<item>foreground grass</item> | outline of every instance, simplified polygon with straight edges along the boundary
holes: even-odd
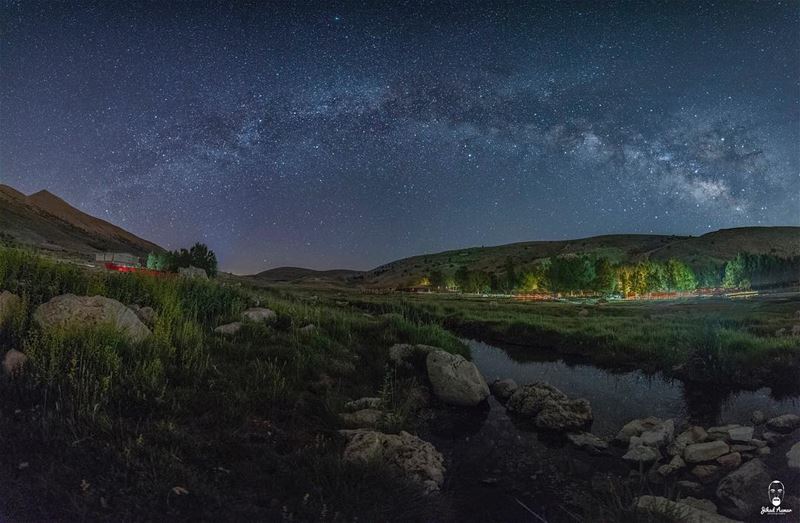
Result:
[[[464,353],[464,345],[436,324],[397,316],[380,317],[317,299],[212,282],[88,271],[13,249],[0,249],[0,288],[20,295],[23,301],[0,328],[0,354],[15,347],[30,358],[21,377],[0,380],[0,490],[0,519],[25,520],[143,519],[308,520],[419,520],[439,510],[413,486],[377,465],[350,465],[339,460],[341,444],[335,433],[341,426],[337,413],[345,400],[382,392],[390,409],[398,404],[390,392],[406,386],[387,374],[387,348],[395,342],[425,343]],[[111,328],[42,330],[30,320],[37,305],[63,293],[107,296],[128,304],[153,307],[157,314],[152,336],[140,343],[131,343]],[[214,326],[238,319],[243,309],[256,304],[274,309],[279,317],[271,324],[248,323],[232,338],[212,334]],[[318,328],[311,334],[299,330],[310,322]],[[395,429],[411,428],[401,416]]]
[[[442,295],[407,295],[401,298],[396,295],[366,295],[353,298],[365,309],[375,312],[393,312],[418,321],[436,322],[464,336],[529,347],[532,357],[578,357],[603,366],[661,371],[691,380],[740,386],[765,385],[795,389],[800,381],[800,337],[787,335],[795,324],[800,324],[800,302],[793,300],[782,301],[707,299],[660,302],[626,302],[585,304],[557,302],[527,302]]]

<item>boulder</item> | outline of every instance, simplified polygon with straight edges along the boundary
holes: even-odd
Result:
[[[636,464],[643,464],[655,462],[661,459],[662,456],[658,448],[637,444],[639,445],[632,446],[622,457],[622,459],[628,462]]]
[[[581,432],[579,433],[571,433],[567,435],[567,439],[575,446],[591,454],[600,454],[608,448],[608,443],[599,437],[587,432]]]
[[[723,441],[715,440],[713,441],[689,445],[685,448],[683,456],[686,462],[691,463],[696,463],[713,460],[729,452],[729,446]]]
[[[258,307],[254,307],[243,311],[241,316],[243,320],[247,320],[255,322],[260,322],[273,320],[278,316],[272,309]]]
[[[753,437],[754,431],[754,427],[749,427],[743,426],[741,427],[733,428],[728,430],[728,437],[729,441],[734,442],[749,442]]]
[[[515,414],[533,416],[537,415],[547,403],[554,401],[562,401],[568,399],[566,395],[558,389],[546,383],[533,383],[520,386],[511,396],[506,405],[507,409]]]
[[[215,333],[226,335],[232,335],[237,333],[243,326],[242,322],[234,322],[226,324],[216,327],[214,330]]]
[[[377,460],[394,469],[404,474],[408,479],[421,485],[426,493],[431,493],[439,490],[443,482],[445,469],[443,456],[429,443],[404,431],[399,434],[387,434],[370,430],[344,430],[339,432],[344,435],[347,441],[343,456],[344,461],[355,462],[365,462],[373,460]]]
[[[787,465],[789,469],[795,472],[800,472],[800,442],[796,442],[790,449],[786,454],[787,461]]]
[[[347,410],[352,412],[364,409],[378,409],[381,405],[381,397],[362,397],[362,398],[345,403],[344,408]]]
[[[379,410],[370,408],[366,408],[350,413],[345,413],[341,414],[341,417],[347,427],[352,428],[374,428],[378,426],[383,416],[383,412]]]
[[[654,429],[664,422],[662,419],[655,417],[647,417],[649,418],[635,419],[625,424],[615,437],[614,442],[625,446],[629,445],[631,437],[636,436],[640,436],[644,431]]]
[[[691,473],[700,483],[704,485],[712,483],[718,479],[722,473],[722,468],[717,465],[706,464],[708,465],[698,465],[692,468]]]
[[[710,506],[706,503],[702,503],[700,508],[697,503],[687,503],[685,499],[677,502],[659,496],[643,495],[636,499],[635,504],[636,510],[642,513],[651,514],[656,521],[666,520],[665,515],[669,515],[669,520],[680,521],[684,523],[736,523],[732,520],[709,510],[713,505],[710,501]],[[698,500],[697,501],[705,502],[708,500]]]
[[[400,368],[409,369],[421,368],[425,366],[427,356],[430,352],[442,350],[440,348],[426,345],[396,344],[389,348],[389,359],[392,364]]]
[[[708,439],[713,440],[730,441],[730,430],[737,429],[741,428],[741,425],[735,424],[729,424],[722,426],[710,427],[707,432],[708,432]]]
[[[500,401],[505,401],[509,399],[514,392],[518,389],[518,385],[513,379],[507,378],[508,379],[496,380],[489,386],[492,394]]]
[[[645,445],[659,447],[663,447],[669,444],[673,441],[674,433],[674,422],[671,418],[647,430],[644,430],[640,435],[641,443]]]
[[[27,360],[27,356],[23,353],[15,349],[9,349],[4,356],[2,364],[5,375],[14,376],[22,372],[22,370]]]
[[[766,423],[767,427],[773,431],[781,433],[789,433],[800,427],[800,416],[793,414],[785,414],[769,419]]]
[[[536,426],[543,429],[559,431],[571,431],[583,429],[589,426],[593,419],[590,403],[585,399],[567,399],[563,400],[556,400],[547,402],[537,415],[535,419]]]
[[[142,307],[137,306],[132,308],[139,319],[147,326],[152,328],[155,324],[157,318],[157,314],[153,308],[148,306]]]
[[[207,280],[208,276],[204,269],[192,266],[182,267],[178,268],[178,272],[181,277],[196,279],[200,279]]]
[[[441,350],[429,352],[426,361],[427,373],[435,396],[445,403],[457,406],[476,406],[489,396],[489,390],[487,384],[475,365],[459,355],[451,354]]]
[[[122,332],[132,341],[137,342],[141,341],[150,335],[151,331],[137,316],[133,311],[118,301],[102,296],[78,296],[70,294],[66,294],[53,298],[36,309],[33,315],[33,320],[42,328],[62,327],[68,325],[74,325],[82,327],[93,327],[101,325],[110,325]]]
[[[764,462],[759,459],[752,459],[723,478],[719,483],[716,490],[716,496],[721,502],[720,508],[726,513],[734,517],[743,519],[755,514],[765,502],[765,489],[773,479]]]
[[[20,298],[16,295],[8,291],[3,291],[0,294],[0,329],[14,310],[20,303]]]

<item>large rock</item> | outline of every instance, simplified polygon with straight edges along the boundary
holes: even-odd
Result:
[[[3,325],[13,312],[16,307],[20,304],[20,298],[16,295],[8,291],[3,291],[0,294],[0,329],[2,329]]]
[[[749,461],[723,478],[718,485],[716,492],[717,497],[722,503],[720,507],[722,511],[734,517],[743,519],[755,514],[766,501],[765,490],[772,480],[770,473],[764,462],[757,458]]]
[[[625,424],[615,437],[614,442],[628,447],[631,438],[635,436],[638,437],[644,432],[658,427],[665,421],[656,417],[647,417],[649,418],[635,419]]]
[[[508,410],[517,414],[524,415],[535,416],[543,409],[545,405],[554,401],[563,401],[568,399],[566,395],[558,389],[546,383],[534,383],[523,385],[516,390],[509,399],[506,405]]]
[[[786,454],[787,461],[787,465],[792,471],[796,472],[800,472],[800,442],[796,442],[790,449]]]
[[[458,406],[475,406],[485,400],[490,394],[487,384],[475,365],[459,355],[451,354],[441,350],[430,352],[426,359],[427,371],[434,395],[442,401],[448,404]]]
[[[729,452],[729,447],[724,441],[718,440],[713,441],[688,445],[684,450],[684,458],[687,463],[696,463],[713,460]]]
[[[357,462],[363,462],[377,460],[403,473],[406,477],[422,486],[427,493],[435,492],[441,487],[444,477],[445,470],[443,457],[433,445],[404,431],[397,435],[368,430],[341,430],[347,441],[343,456],[346,461]]]
[[[593,419],[592,411],[588,400],[584,399],[566,399],[547,402],[537,415],[535,421],[537,427],[549,430],[562,431],[571,431],[584,429],[590,425]]]
[[[701,503],[683,501],[681,502],[675,502],[663,497],[647,495],[643,495],[636,500],[635,505],[637,511],[653,515],[656,521],[665,520],[664,515],[669,514],[670,520],[679,521],[686,523],[735,523],[735,521],[708,510],[713,507],[713,502]],[[698,505],[702,505],[701,509]]]
[[[23,353],[15,349],[9,349],[4,356],[2,366],[6,375],[13,376],[18,375],[22,370],[27,360],[27,356]]]
[[[146,325],[151,328],[154,326],[157,318],[157,314],[153,308],[148,306],[142,307],[137,306],[139,305],[134,305],[130,307],[141,321]]]
[[[489,386],[492,394],[500,401],[505,401],[509,399],[514,392],[518,389],[518,385],[513,379],[507,378],[508,379],[496,380]]]
[[[250,308],[242,312],[242,319],[257,322],[267,321],[275,319],[278,315],[272,310],[267,308],[253,307],[255,308]]]
[[[187,278],[193,278],[207,280],[208,276],[204,269],[192,266],[187,267],[182,267],[178,268],[178,272],[180,276]]]
[[[800,427],[800,416],[793,414],[785,414],[769,419],[767,422],[767,427],[775,432],[784,433],[788,433]]]
[[[672,419],[668,419],[649,429],[643,431],[640,435],[641,443],[648,446],[663,447],[671,443],[674,437],[674,422]]]
[[[33,320],[43,328],[61,327],[69,325],[74,325],[82,327],[93,327],[106,324],[110,325],[127,335],[129,339],[135,342],[141,341],[150,335],[151,331],[137,316],[133,311],[118,301],[102,296],[78,296],[70,294],[55,297],[38,307],[33,315]]]
[[[226,335],[233,335],[239,332],[244,325],[240,322],[234,322],[226,324],[216,327],[214,330],[215,333]]]

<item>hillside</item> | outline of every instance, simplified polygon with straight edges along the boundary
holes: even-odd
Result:
[[[163,250],[160,246],[139,237],[117,226],[78,210],[62,199],[44,190],[28,196],[8,186],[0,184],[0,233],[5,239],[47,250],[62,251],[87,255],[100,251],[122,251],[142,256],[152,251],[159,252]]]
[[[606,235],[573,240],[524,242],[490,247],[476,247],[416,256],[395,261],[350,278],[350,282],[370,287],[405,287],[415,285],[425,276],[437,269],[451,274],[460,266],[465,265],[471,270],[480,270],[490,272],[503,272],[504,261],[510,256],[517,267],[524,266],[541,259],[560,255],[577,254],[603,255],[616,262],[633,262],[649,258],[660,260],[678,258],[697,268],[713,264],[719,264],[736,256],[737,252],[748,252],[756,254],[770,254],[787,257],[800,255],[800,227],[748,227],[720,230],[696,237],[656,235]]]
[[[292,283],[317,281],[332,282],[338,281],[343,282],[347,281],[364,273],[359,271],[343,269],[323,270],[317,270],[294,267],[280,267],[264,271],[252,277],[265,282],[281,282]]]

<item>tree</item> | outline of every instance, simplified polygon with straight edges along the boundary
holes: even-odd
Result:
[[[605,294],[612,293],[615,289],[617,281],[617,276],[616,271],[608,258],[604,257],[600,257],[595,262],[595,280],[594,289],[599,292]]]
[[[441,288],[445,287],[446,283],[444,273],[440,270],[435,270],[431,272],[429,277],[430,285],[435,288]]]
[[[217,260],[214,252],[209,249],[207,245],[198,242],[191,247],[188,253],[188,257],[190,261],[190,265],[204,269],[211,278],[217,274]]]
[[[505,286],[507,290],[511,291],[515,289],[519,283],[518,277],[513,259],[510,256],[506,258],[504,269],[505,269]]]
[[[469,285],[470,281],[470,272],[466,266],[460,266],[456,271],[454,278],[456,286],[463,292],[468,292],[467,289]]]

